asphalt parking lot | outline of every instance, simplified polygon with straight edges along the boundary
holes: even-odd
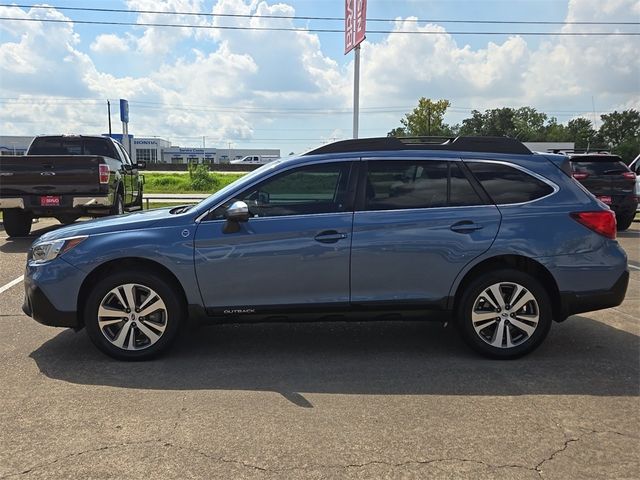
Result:
[[[0,479],[9,478],[314,478],[532,478],[637,478],[640,467],[640,222],[619,236],[631,264],[631,281],[625,302],[617,308],[572,317],[563,324],[554,324],[546,342],[532,355],[515,361],[491,361],[476,356],[462,344],[453,330],[434,323],[404,322],[218,326],[187,332],[168,356],[149,363],[121,363],[104,356],[91,345],[85,333],[41,326],[21,313],[23,295],[21,283],[1,290],[23,272],[26,251],[33,240],[57,222],[45,220],[35,224],[30,238],[9,240],[0,228]]]

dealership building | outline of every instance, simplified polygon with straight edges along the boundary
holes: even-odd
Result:
[[[136,161],[144,161],[148,163],[171,164],[204,163],[227,163],[231,160],[238,159],[251,155],[268,156],[274,158],[280,157],[280,149],[247,149],[196,147],[183,147],[172,145],[170,141],[157,137],[135,137],[130,135],[128,140],[120,134],[113,134],[112,137],[125,145],[130,152],[132,158]],[[34,137],[30,136],[0,136],[0,155],[23,155]]]

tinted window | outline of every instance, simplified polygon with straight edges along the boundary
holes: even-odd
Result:
[[[464,174],[460,166],[455,162],[450,162],[450,179],[449,206],[466,206],[483,204],[484,203],[478,194],[474,189]]]
[[[349,207],[347,203],[347,195],[350,166],[349,162],[339,162],[299,168],[289,171],[277,176],[247,190],[214,211],[213,218],[223,218],[224,209],[234,200],[241,200],[246,202],[252,216],[264,217],[269,216],[297,215],[339,212],[346,211]]]
[[[475,205],[483,203],[470,184],[458,165],[452,162],[440,161],[394,161],[369,161],[366,189],[365,210],[385,210],[441,207],[450,206]]]
[[[100,139],[75,137],[41,137],[34,140],[29,153],[32,155],[93,155],[117,158],[116,153],[110,141],[104,139]]]
[[[590,175],[598,175],[621,174],[629,170],[621,160],[599,160],[597,161],[581,160],[571,159],[573,173],[586,173]]]
[[[505,165],[486,162],[467,162],[466,164],[496,204],[520,203],[530,201],[547,195],[553,192],[553,188],[547,184],[530,175],[515,168]]]

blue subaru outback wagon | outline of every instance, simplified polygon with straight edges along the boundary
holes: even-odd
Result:
[[[532,351],[545,339],[553,320],[560,322],[572,314],[616,306],[622,302],[628,285],[627,257],[616,240],[615,214],[572,178],[567,156],[533,153],[517,140],[495,137],[460,137],[435,144],[431,139],[376,138],[335,142],[294,158],[269,163],[193,206],[160,209],[75,224],[42,235],[32,246],[26,263],[24,312],[45,325],[85,329],[96,346],[108,355],[125,360],[148,358],[167,350],[188,318],[222,322],[344,318],[373,319],[412,316],[453,318],[466,343],[483,355],[510,359]]]

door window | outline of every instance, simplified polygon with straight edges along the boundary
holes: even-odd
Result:
[[[351,166],[350,162],[337,162],[297,168],[283,173],[267,180],[256,186],[251,187],[216,209],[210,219],[218,219],[223,218],[224,211],[229,204],[240,199],[248,204],[251,217],[269,217],[291,215],[303,215],[349,211],[348,193],[349,175]]]
[[[484,203],[472,186],[460,168],[455,162],[442,161],[369,161],[365,189],[365,210],[384,210],[430,208],[452,206],[475,205]]]

